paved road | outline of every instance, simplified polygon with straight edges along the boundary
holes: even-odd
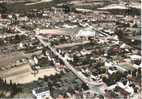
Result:
[[[66,44],[56,45],[55,48],[66,48],[75,46],[82,45],[90,43],[90,41],[84,41],[80,42],[70,43]]]

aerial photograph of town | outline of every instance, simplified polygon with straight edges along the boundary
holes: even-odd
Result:
[[[141,53],[141,0],[0,0],[0,99],[142,99],[141,76],[142,65],[141,60],[142,60]]]

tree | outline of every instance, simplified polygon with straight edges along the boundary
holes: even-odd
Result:
[[[107,70],[105,69],[107,68],[102,67],[101,69],[100,67],[100,73],[104,74],[104,72],[105,74]]]
[[[93,37],[88,37],[88,41],[89,40],[91,45],[93,46],[95,42],[94,41]]]
[[[99,99],[104,99],[104,96],[103,95],[99,95]]]
[[[12,80],[10,80],[10,84],[12,87],[13,82],[12,84]]]
[[[20,36],[18,35],[16,35],[14,41],[14,43],[19,43],[21,40]]]
[[[89,88],[84,82],[81,86],[81,88],[85,89],[83,90],[88,90]]]
[[[0,3],[0,12],[2,13],[6,13],[8,10],[6,6],[5,7],[5,3]]]
[[[135,71],[132,71],[132,76],[135,77],[136,77],[136,74],[137,70],[133,70]]]
[[[0,94],[0,98],[2,98],[6,97],[4,93],[2,91]]]
[[[4,44],[4,40],[2,39],[0,39],[0,46],[3,46]]]
[[[71,11],[70,6],[66,4],[67,5],[63,5],[63,9],[65,13],[69,13]]]

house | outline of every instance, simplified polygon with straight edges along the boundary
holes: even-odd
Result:
[[[32,93],[36,99],[44,99],[49,98],[50,99],[51,98],[50,93],[50,91],[48,87],[38,87],[40,88],[36,88],[32,90]]]
[[[76,33],[76,37],[80,36],[83,37],[87,37],[96,36],[96,31],[93,30],[92,27],[88,27],[88,28],[81,29],[78,33],[77,35]]]

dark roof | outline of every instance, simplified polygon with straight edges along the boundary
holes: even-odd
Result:
[[[49,90],[49,88],[47,87],[42,87],[35,89],[36,94],[37,93],[41,93]]]

